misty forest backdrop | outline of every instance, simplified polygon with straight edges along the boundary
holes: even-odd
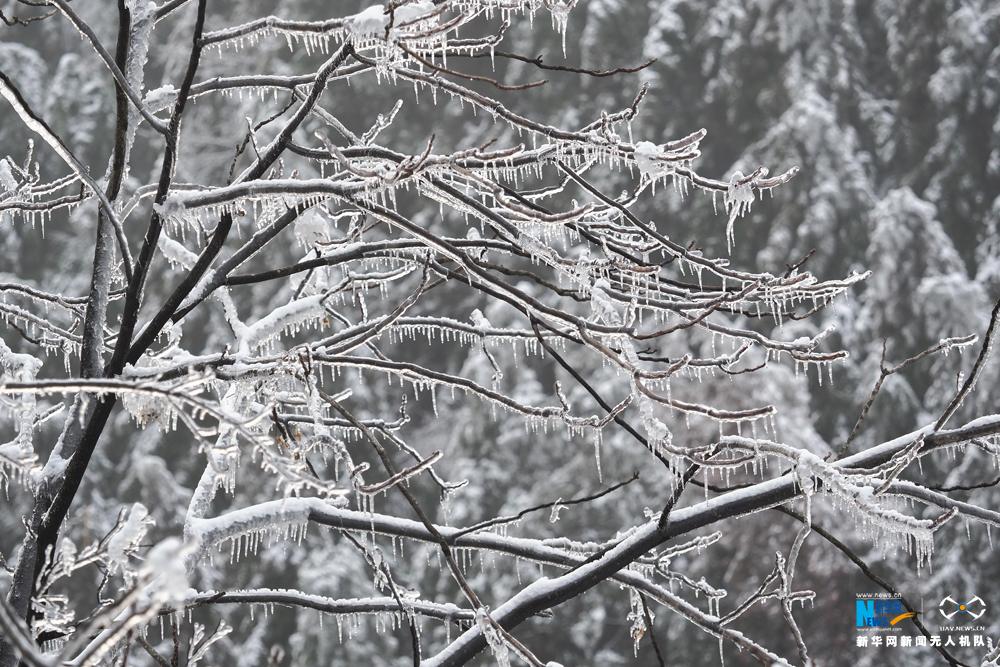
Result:
[[[644,112],[632,126],[634,137],[658,143],[707,128],[697,171],[720,180],[763,164],[780,173],[797,164],[798,176],[759,201],[736,225],[731,262],[779,275],[810,254],[805,267],[822,280],[870,270],[873,276],[809,321],[783,323],[782,339],[812,336],[835,323],[829,346],[851,352],[824,377],[772,363],[748,386],[717,377],[702,390],[715,402],[738,407],[767,401],[779,407],[778,430],[784,441],[825,456],[845,443],[877,378],[885,338],[887,363],[897,363],[947,337],[984,332],[1000,286],[1000,4],[981,0],[581,0],[570,16],[565,60],[560,36],[540,14],[533,30],[516,23],[501,48],[556,63],[602,71],[657,60],[639,72],[600,78],[537,70],[524,62],[479,60],[462,66],[513,84],[548,78],[548,85],[523,91],[489,93],[513,110],[559,127],[579,127],[608,110],[626,109],[645,80],[651,83]],[[436,521],[461,526],[559,498],[573,498],[601,488],[592,440],[526,429],[523,420],[476,402],[438,397],[437,405],[410,393],[405,438],[420,450],[444,449],[439,474],[471,483],[437,510]],[[85,164],[106,165],[116,114],[107,71],[67,21],[57,18],[0,30],[0,67]],[[184,431],[132,430],[127,411],[116,414],[80,491],[68,526],[81,545],[109,531],[123,503],[142,502],[154,517],[153,540],[176,531],[203,466]],[[405,629],[382,629],[370,618],[323,619],[316,611],[215,606],[193,612],[212,628],[222,616],[239,631],[215,644],[209,665],[264,665],[274,644],[285,648],[284,665],[409,665],[409,640]],[[1000,564],[985,527],[954,520],[937,534],[932,569],[917,573],[914,556],[841,535],[878,573],[930,612],[944,596],[985,599],[987,636],[1000,637]],[[940,656],[926,649],[879,651],[855,647],[855,595],[879,590],[841,553],[815,536],[805,544],[797,586],[823,591],[822,603],[798,611],[800,623],[822,665],[941,664]],[[372,580],[355,549],[317,528],[299,546],[279,544],[204,572],[226,586],[292,588],[335,597],[366,596]],[[629,594],[608,582],[520,630],[526,645],[559,645],[557,660],[567,665],[657,664],[647,637],[633,659]],[[5,216],[0,232],[0,282],[16,275],[58,293],[87,294],[97,204],[93,202],[35,225]],[[670,478],[627,433],[611,427],[603,435],[599,467],[605,487],[641,471],[640,479],[582,510],[564,508],[554,525],[545,511],[510,531],[602,541],[655,506]],[[514,134],[482,113],[362,79],[352,99],[323,99],[349,127],[360,133],[402,98],[401,121],[384,130],[397,149],[418,154],[432,132],[441,151]],[[856,452],[937,419],[979,350],[928,358],[887,379],[850,451]],[[712,548],[682,557],[686,574],[726,588],[730,600],[742,599],[757,587],[797,526],[792,518],[771,510],[735,522]],[[178,181],[221,183],[246,132],[245,118],[264,119],[287,104],[286,96],[234,95],[199,98],[189,109],[202,135],[183,144]],[[707,256],[727,257],[726,214],[710,194],[677,191],[638,202],[632,211],[683,245],[703,248]],[[525,359],[505,351],[497,356],[507,382],[527,401],[544,401],[561,379],[574,406],[594,403],[549,357]],[[210,26],[268,14],[317,19],[356,13],[359,2],[308,0],[230,0],[210,3]],[[719,643],[678,617],[663,612],[653,623],[668,665],[718,665]],[[199,80],[237,61],[245,72],[275,72],[311,54],[273,38],[205,58]],[[1000,475],[987,455],[939,453],[924,461],[923,472],[943,485],[987,483]],[[145,88],[178,79],[187,60],[187,43],[160,29],[150,45]],[[796,648],[777,607],[760,607],[740,627],[790,656]],[[359,415],[390,414],[406,392],[375,377],[353,389]],[[14,553],[30,498],[14,483],[0,513],[0,552]],[[516,567],[495,575],[489,558],[469,568],[470,583],[501,600],[519,586]],[[432,557],[399,564],[427,598],[454,586]],[[1000,400],[995,359],[962,410],[967,415],[991,413]],[[0,146],[18,162],[31,135],[7,106],[0,106]],[[263,480],[216,499],[219,510],[270,495],[264,475],[247,459],[239,474]],[[220,350],[227,333],[207,319],[185,325],[188,349]],[[495,327],[510,316],[502,307],[471,300],[439,303],[441,312],[464,322],[477,307]],[[493,372],[477,348],[454,349],[444,364],[488,380]],[[77,3],[107,44],[114,44],[113,2]],[[267,283],[233,292],[235,300],[267,306],[283,296]],[[160,166],[137,154],[124,190],[155,180]],[[599,168],[590,177],[605,193],[621,192],[629,175]],[[677,417],[674,437],[710,441],[715,429]],[[164,263],[146,289],[162,300],[172,280]],[[997,507],[997,489],[991,486],[964,494],[977,505]],[[63,173],[58,158],[40,147],[36,154],[44,173]],[[428,621],[425,642],[442,641],[449,629]],[[303,247],[291,238],[280,266],[300,259]],[[28,347],[9,327],[0,334],[14,350]],[[414,359],[439,349],[404,340]],[[55,441],[58,427],[42,424],[38,442]],[[8,17],[26,9],[11,0],[0,6]],[[727,646],[727,665],[750,661]],[[190,31],[190,11],[169,29]],[[690,488],[682,503],[696,501],[701,491]],[[436,205],[416,216],[438,215]],[[601,368],[582,368],[599,379]]]

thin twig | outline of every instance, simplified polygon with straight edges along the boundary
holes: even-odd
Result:
[[[158,653],[155,649],[145,638],[137,634],[136,639],[137,643],[147,652],[160,667],[171,667],[169,662]]]
[[[976,341],[977,335],[943,339],[935,345],[914,356],[907,359],[897,365],[890,368],[885,366],[885,360],[887,348],[887,339],[883,338],[882,352],[879,365],[880,375],[875,384],[868,400],[863,408],[860,416],[847,440],[838,452],[834,460],[843,457],[859,432],[862,425],[868,413],[886,378],[891,375],[900,372],[912,364],[930,355],[940,351],[972,344]],[[934,430],[939,430],[944,425],[940,419]],[[993,317],[994,323],[997,314],[997,310],[995,307]],[[988,355],[987,347],[989,342],[984,347],[983,352]],[[944,414],[941,419],[946,420]],[[991,321],[991,332],[993,326]]]
[[[133,637],[133,632],[129,631],[126,639],[125,646],[122,653],[122,659],[121,663],[119,667],[126,667],[129,655],[129,649],[130,649]]]
[[[512,523],[517,521],[529,513],[558,506],[566,506],[585,503],[598,499],[632,483],[639,478],[640,472],[636,470],[630,478],[595,494],[566,501],[559,500],[534,506],[523,510],[516,514],[484,521],[456,532],[451,538],[454,539],[492,526]]]
[[[468,74],[459,72],[443,67],[434,64],[402,45],[402,43],[398,43],[397,46],[419,62],[435,71],[459,77],[467,80],[478,81],[488,83],[501,90],[510,91],[524,90],[540,86],[548,83],[548,79],[530,83],[517,85],[509,85],[503,84],[491,78]]]
[[[88,187],[99,200],[102,208],[114,226],[119,246],[126,264],[123,268],[127,279],[131,282],[131,255],[121,222],[113,206],[102,189],[91,176],[87,167],[82,164],[62,140],[60,136],[54,132],[42,118],[33,112],[17,86],[0,70],[0,92],[14,108],[26,126],[41,136],[45,141]]]
[[[420,667],[421,656],[419,635],[413,615],[407,611],[388,567],[383,560],[377,563],[365,547],[350,533],[343,531],[342,533],[364,556],[369,565],[376,573],[380,571],[384,575],[393,596],[403,616],[407,620],[411,636],[413,659],[414,667]]]
[[[990,482],[968,485],[959,485],[946,487],[939,485],[928,485],[927,488],[933,490],[941,492],[967,491],[984,488],[989,488],[1000,484],[1000,477],[998,477]]]
[[[882,352],[880,362],[880,375],[875,384],[869,398],[864,406],[856,423],[849,436],[838,452],[834,460],[838,459],[845,455],[853,441],[859,432],[862,425],[886,377],[891,374],[885,366],[885,359],[887,347],[887,339],[883,337]]]
[[[0,18],[6,25],[11,26],[19,25],[24,26],[28,26],[30,23],[48,18],[55,14],[58,10],[54,9],[49,12],[44,14],[30,17],[23,19],[13,14],[9,19],[0,10]]]
[[[171,621],[173,648],[171,663],[171,667],[179,667],[180,647],[180,641],[179,624],[176,618],[172,618]]]
[[[935,431],[940,430],[956,412],[966,397],[973,389],[991,352],[997,332],[998,324],[1000,317],[1000,300],[999,298],[993,309],[981,352],[976,361],[970,375],[956,396],[935,425]]]
[[[817,524],[811,523],[810,528],[829,542],[847,556],[851,561],[855,563],[866,577],[895,597],[899,598],[904,608],[910,613],[919,614],[918,610],[911,605],[908,600],[891,585],[874,572],[854,551],[834,536]],[[954,667],[971,667],[954,658],[939,644],[935,649]],[[780,505],[772,508],[804,523],[805,518],[795,510]],[[915,614],[912,620],[921,633],[930,640],[931,634]]]
[[[454,557],[449,540],[445,538],[431,521],[414,496],[403,484],[395,487],[402,493],[413,510],[439,547],[454,578],[469,601],[478,609],[484,607],[480,599],[470,586]],[[372,432],[351,413],[332,397],[320,390],[320,397],[349,421],[360,431],[375,449],[387,473],[395,475],[396,471],[385,449]],[[546,667],[504,628],[490,618],[491,624],[504,639],[508,643],[535,667]]]
[[[643,593],[638,593],[642,605],[645,621],[656,656],[660,667],[666,667],[665,661],[660,649],[655,633],[652,619],[647,602],[646,597]]]
[[[486,58],[499,57],[521,61],[535,66],[542,70],[561,71],[588,75],[595,77],[607,77],[622,73],[634,73],[642,70],[657,62],[658,58],[652,58],[635,67],[621,67],[610,70],[603,71],[565,66],[543,64],[543,56],[539,55],[535,58],[530,58],[518,54],[499,51],[495,51],[491,54],[481,53],[472,55],[462,54],[454,54],[449,57],[459,57]]]
[[[115,80],[144,119],[161,135],[167,136],[171,131],[167,123],[153,115],[147,108],[136,90],[129,83],[124,74],[91,27],[77,15],[66,0],[47,0],[51,4],[56,5],[84,37],[90,41],[93,47],[110,71]]]
[[[786,263],[787,271],[784,276],[785,278],[789,278],[795,271],[803,266],[812,256],[816,252],[816,248],[812,248],[803,258],[794,264],[790,265]]]

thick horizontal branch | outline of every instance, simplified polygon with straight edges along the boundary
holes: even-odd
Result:
[[[164,210],[169,214],[180,214],[200,208],[226,206],[247,198],[294,196],[305,198],[322,199],[334,197],[347,198],[351,195],[363,192],[366,186],[362,183],[337,182],[326,179],[311,179],[303,180],[287,179],[253,180],[215,189],[190,193],[173,193],[167,199]]]
[[[635,529],[610,549],[603,550],[598,558],[584,558],[589,549],[580,544],[576,549],[564,540],[553,541],[533,540],[483,533],[458,535],[460,528],[437,527],[438,532],[453,547],[493,551],[531,561],[573,568],[569,574],[552,582],[544,582],[522,597],[517,597],[490,615],[508,630],[534,615],[574,597],[606,579],[615,579],[645,591],[644,579],[636,573],[621,570],[650,550],[669,540],[713,524],[783,504],[800,495],[797,477],[787,475],[731,491],[693,506],[674,510],[662,527],[655,520]],[[399,518],[339,509],[317,499],[287,499],[232,512],[214,519],[197,520],[192,527],[202,539],[203,549],[252,532],[266,532],[281,524],[304,524],[309,521],[344,530],[371,532],[433,543],[437,540],[421,523]],[[837,468],[869,468],[882,462],[913,442],[913,433],[833,464]],[[432,662],[437,665],[462,665],[487,646],[479,630],[474,627]],[[1000,415],[975,421],[960,429],[942,434],[942,438],[957,442],[1000,433]],[[714,633],[723,631],[709,624],[705,629]],[[749,643],[748,649],[761,650],[756,644]],[[926,498],[936,505],[937,498]]]

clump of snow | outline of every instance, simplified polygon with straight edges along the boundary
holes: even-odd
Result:
[[[384,34],[384,30],[388,22],[389,18],[386,14],[383,6],[379,5],[374,5],[367,8],[353,17],[350,24],[350,31],[352,35],[359,38],[378,37]]]
[[[424,17],[434,13],[436,9],[434,3],[427,0],[419,0],[396,8],[390,13],[381,5],[374,5],[353,16],[349,24],[349,31],[358,40],[386,39],[386,28],[391,24],[388,36],[388,41],[395,41],[401,33],[399,28],[418,21]],[[436,22],[436,17],[420,24]]]
[[[172,217],[180,218],[184,216],[186,208],[182,200],[175,196],[171,195],[166,198],[162,204],[153,204],[153,209],[161,218],[165,220]]]
[[[479,309],[475,309],[471,314],[470,318],[476,328],[480,330],[487,330],[491,328],[491,324]]]
[[[240,342],[240,350],[241,354],[262,346],[268,345],[286,331],[297,332],[302,326],[316,321],[325,316],[325,310],[322,304],[325,295],[317,294],[297,300],[276,309],[246,329],[245,337]]]
[[[325,218],[313,209],[310,209],[299,216],[295,222],[294,233],[299,242],[307,248],[311,248],[318,242],[328,242],[330,239],[330,233],[328,224]]]
[[[178,96],[178,92],[171,83],[149,91],[143,99],[143,103],[151,113],[155,113],[164,109],[170,108],[176,103]]]
[[[665,176],[671,174],[674,170],[673,164],[659,159],[662,155],[662,151],[660,147],[648,141],[642,141],[635,144],[634,158],[641,175],[653,179]]]
[[[158,247],[172,267],[180,266],[185,269],[189,269],[193,267],[197,261],[198,257],[195,253],[191,251],[175,240],[170,238],[165,234],[161,234],[158,240]]]
[[[170,605],[182,601],[186,598],[189,588],[186,561],[187,557],[197,549],[197,542],[186,542],[176,537],[168,537],[152,548],[146,555],[144,564],[139,571],[139,575],[142,579],[150,582],[146,590],[154,602],[160,605]]]
[[[118,571],[129,572],[128,557],[136,552],[139,547],[141,540],[145,537],[148,527],[154,522],[149,516],[147,508],[140,503],[135,503],[132,507],[124,526],[109,539],[108,544],[107,568],[110,573]]]
[[[416,2],[412,2],[394,10],[395,24],[397,26],[412,22],[433,12],[436,9],[434,3],[427,0],[419,0]]]
[[[610,325],[615,326],[621,325],[621,318],[617,310],[616,305],[607,294],[605,290],[611,289],[610,283],[603,278],[596,281],[591,290],[591,308],[593,315],[602,321]]]

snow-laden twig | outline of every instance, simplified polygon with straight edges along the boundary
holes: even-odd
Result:
[[[55,132],[38,116],[30,108],[14,84],[4,73],[0,71],[0,95],[6,98],[25,125],[31,130],[39,135],[74,172],[79,179],[84,182],[101,203],[102,208],[114,226],[120,250],[125,261],[124,272],[130,281],[132,261],[126,236],[120,220],[102,188],[96,183],[87,170],[67,147]]]

